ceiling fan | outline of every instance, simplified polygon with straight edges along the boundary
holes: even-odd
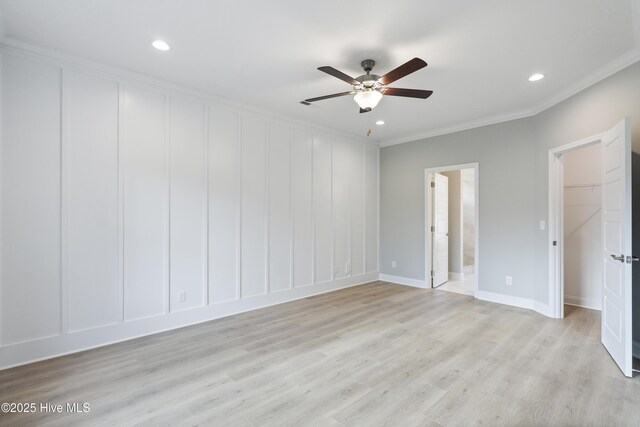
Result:
[[[381,77],[370,72],[375,65],[375,61],[370,59],[362,60],[361,65],[366,74],[353,78],[330,66],[322,66],[317,69],[331,75],[352,85],[353,89],[350,91],[306,99],[300,102],[305,105],[309,105],[313,102],[338,97],[350,95],[355,95],[354,99],[360,108],[360,113],[368,112],[375,108],[384,95],[426,99],[434,92],[429,90],[408,89],[400,88],[391,88],[387,86],[399,79],[427,66],[426,62],[419,58],[414,58]]]

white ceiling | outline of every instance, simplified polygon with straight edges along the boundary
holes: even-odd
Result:
[[[458,0],[334,1],[268,0],[0,0],[7,37],[191,87],[240,103],[362,136],[372,127],[374,139],[386,144],[531,114],[638,59],[639,32],[634,32],[634,18],[638,22],[637,0]],[[373,112],[359,115],[357,106],[350,96],[322,101],[308,107],[298,104],[301,99],[350,90],[348,85],[315,69],[327,64],[353,76],[361,75],[360,60],[372,57],[377,63],[374,73],[381,75],[415,56],[425,59],[430,65],[390,86],[434,90],[434,95],[427,100],[385,97]],[[168,52],[158,52],[149,45],[155,38],[165,39],[173,48]],[[548,77],[533,84],[526,80],[535,71]],[[387,123],[383,126],[373,125],[380,118]]]

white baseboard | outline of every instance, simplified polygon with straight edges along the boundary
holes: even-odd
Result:
[[[450,272],[448,274],[449,276],[449,280],[455,280],[460,281],[464,280],[464,273],[460,273]]]
[[[579,307],[594,310],[601,311],[601,304],[600,300],[588,299],[584,298],[565,295],[564,300],[565,304]]]
[[[638,341],[633,341],[633,348],[632,352],[633,356],[639,359],[640,359],[640,342]]]
[[[14,344],[0,347],[0,370],[22,365],[141,337],[184,327],[224,317],[262,308],[375,281],[378,279],[378,272],[344,278],[325,283],[295,288],[274,293],[185,310],[127,322]]]
[[[385,274],[379,274],[379,280],[391,283],[409,286],[423,289],[427,289],[426,281],[420,280],[398,276],[391,275]]]
[[[555,318],[555,316],[552,309],[551,308],[548,304],[544,304],[537,301],[534,301],[534,306],[533,310],[543,315],[548,317]]]
[[[475,295],[476,298],[485,301],[491,302],[523,308],[532,310],[537,311],[537,302],[533,300],[525,298],[501,294],[486,291],[478,290]]]
[[[548,317],[553,317],[552,311],[547,304],[543,304],[535,300],[478,290],[474,295],[476,299],[532,310]],[[391,283],[409,286],[423,289],[427,289],[425,281],[404,277],[385,274],[379,274],[379,280]]]
[[[513,296],[478,290],[475,295],[476,298],[485,301],[497,303],[532,310],[548,317],[554,317],[551,308],[547,305],[531,299]]]
[[[518,307],[535,311],[547,317],[554,317],[551,308],[547,305],[531,299],[506,295],[485,291],[478,290],[475,294],[475,298],[485,301]],[[383,274],[379,274],[379,280],[396,284],[404,285],[424,289],[428,289],[425,281],[398,276]]]

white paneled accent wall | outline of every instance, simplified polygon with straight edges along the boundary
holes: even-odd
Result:
[[[314,135],[313,142],[313,208],[314,230],[313,238],[314,244],[313,250],[314,254],[314,283],[320,283],[330,281],[333,276],[333,220],[332,207],[333,203],[332,196],[332,138],[326,135]]]
[[[209,110],[209,160],[208,164],[209,202],[209,254],[209,272],[208,276],[209,304],[220,303],[239,299],[240,279],[240,188],[239,112],[228,108],[219,106],[211,106]]]
[[[365,146],[364,161],[364,176],[365,182],[364,186],[365,208],[362,218],[366,226],[364,239],[365,245],[365,272],[379,271],[379,256],[378,258],[379,245],[378,237],[379,225],[379,150],[375,150]]]
[[[375,280],[378,272],[378,148],[373,143],[238,107],[140,77],[9,49],[2,54],[2,135],[0,156],[0,368],[115,342]]]
[[[240,134],[241,160],[241,255],[241,289],[240,296],[243,298],[267,294],[267,252],[266,248],[267,218],[267,181],[267,121],[253,114],[244,114],[241,120],[242,124]]]
[[[270,122],[268,132],[268,154],[267,158],[269,174],[267,178],[268,188],[268,234],[267,239],[269,243],[268,252],[268,277],[269,293],[292,288],[292,225],[291,180],[291,157],[292,131],[290,127],[276,122]]]
[[[121,204],[119,199],[118,136],[119,88],[117,83],[73,72],[65,73],[64,126],[66,133],[63,158],[65,191],[64,202],[66,209],[66,278],[68,297],[68,331],[73,332],[117,323],[121,320],[122,298],[119,247],[119,213]]]
[[[348,142],[338,139],[334,139],[332,147],[332,194],[333,216],[333,255],[334,277],[345,277],[348,275],[350,268],[349,262],[350,258],[350,210],[349,165],[351,150]]]
[[[67,314],[62,312],[61,260],[61,70],[56,67],[16,58],[2,58],[2,122],[1,171],[2,198],[0,202],[1,214],[0,255],[2,259],[0,270],[2,287],[0,312],[1,344],[6,345],[62,334],[62,323]]]
[[[124,237],[124,319],[129,320],[168,313],[169,267],[169,163],[167,130],[169,101],[165,95],[141,90],[126,86],[123,91],[122,140],[123,196],[124,218],[122,226]]]
[[[170,307],[172,311],[205,305],[207,292],[207,170],[206,107],[200,103],[172,98],[170,104],[169,140],[170,148],[170,234]]]
[[[349,169],[349,199],[350,229],[349,227],[350,238],[349,242],[350,248],[349,258],[352,275],[359,275],[365,273],[365,225],[366,221],[365,216],[365,188],[373,184],[367,184],[365,180],[364,170],[365,160],[365,147],[360,144],[350,144]],[[372,227],[372,232],[375,233],[373,242],[377,241],[377,230]],[[370,267],[377,270],[377,263]],[[371,212],[369,214],[371,219],[375,219]],[[377,192],[372,195],[377,197]],[[377,161],[374,157],[371,161]],[[377,198],[373,201],[377,204]]]
[[[293,287],[301,287],[313,283],[314,248],[313,233],[313,140],[312,133],[301,129],[294,129],[292,147],[292,174],[295,178],[292,182],[291,200],[293,208]]]

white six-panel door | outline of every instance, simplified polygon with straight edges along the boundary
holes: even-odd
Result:
[[[619,123],[604,136],[602,141],[603,159],[603,242],[604,274],[601,335],[602,342],[625,375],[632,377],[632,293],[632,264],[633,259],[631,251],[631,143],[629,118]]]

